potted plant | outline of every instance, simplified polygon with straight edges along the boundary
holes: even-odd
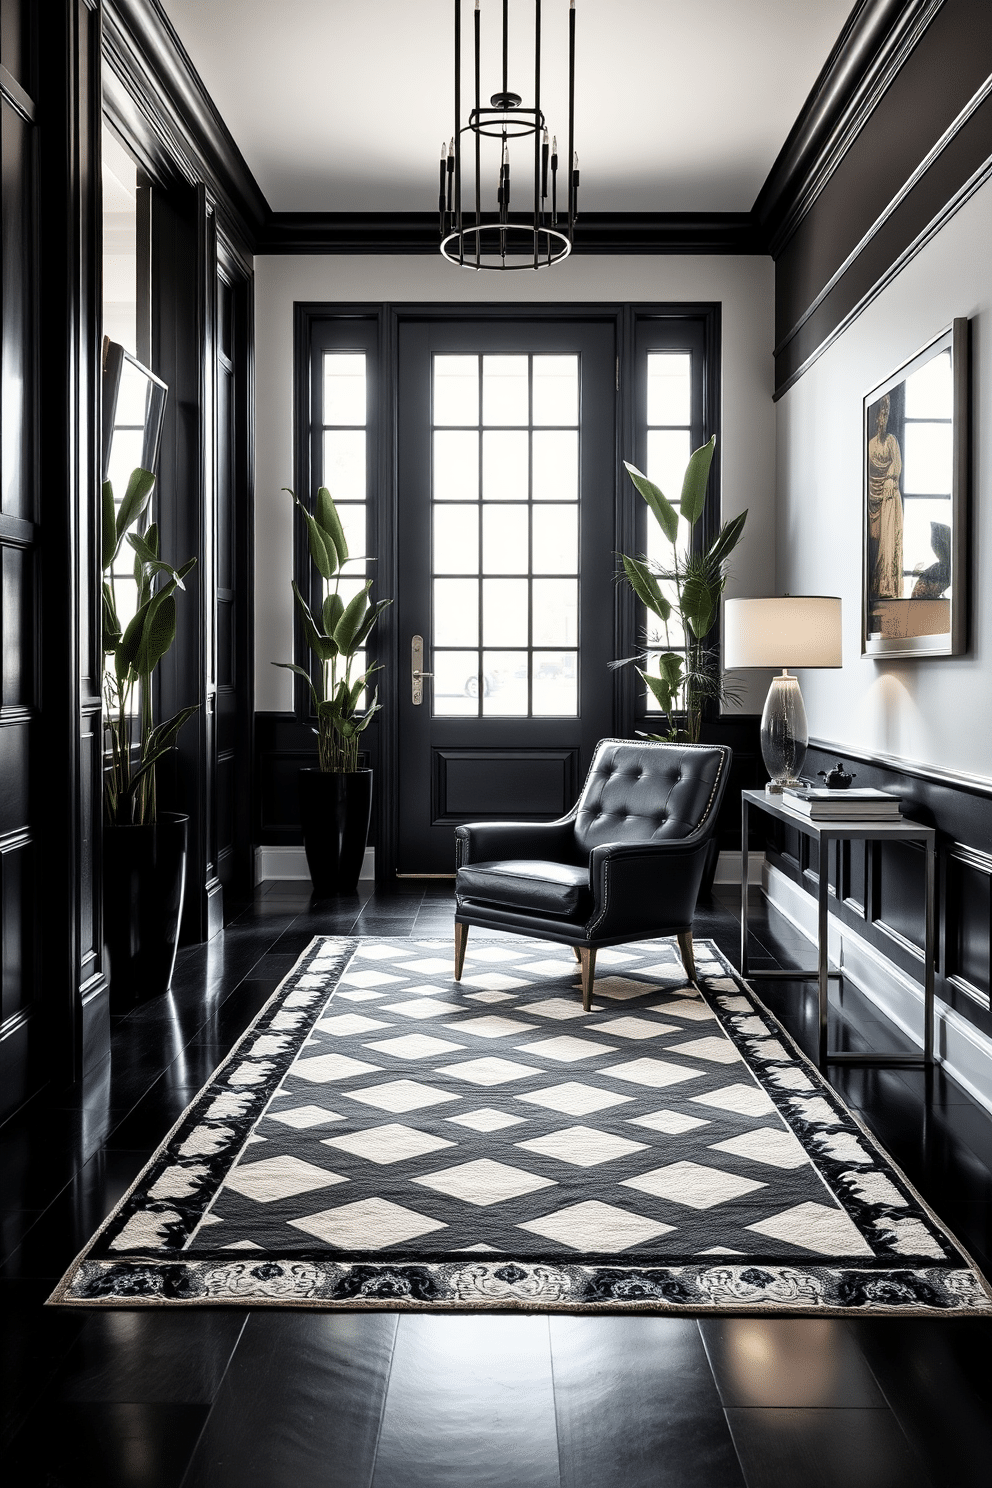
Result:
[[[372,770],[359,767],[359,741],[380,706],[376,689],[370,701],[364,696],[371,676],[380,669],[377,663],[356,672],[356,661],[389,600],[370,600],[371,579],[346,603],[340,592],[342,570],[350,555],[340,518],[328,488],[319,487],[313,514],[289,489],[285,488],[305,519],[310,555],[324,583],[325,595],[316,615],[294,580],[292,586],[306,641],[315,664],[310,670],[293,663],[274,663],[306,679],[317,717],[318,769],[301,769],[299,777],[301,820],[308,865],[315,891],[321,895],[356,892],[367,843],[372,801]]]
[[[147,512],[155,482],[154,474],[139,468],[132,472],[120,510],[116,511],[111,482],[103,483],[102,543],[105,734],[110,753],[104,779],[104,848],[103,867],[105,939],[110,958],[112,1006],[119,1009],[168,989],[174,967],[184,893],[188,816],[157,811],[156,764],[175,745],[176,735],[198,705],[188,706],[166,722],[156,725],[153,716],[153,679],[156,668],[171,647],[176,636],[176,591],[197,560],[191,559],[178,570],[159,556],[158,528],[152,523],[143,534],[133,530]],[[136,612],[125,627],[119,622],[114,566],[125,540],[134,551],[134,578],[137,589]]]
[[[728,577],[727,560],[741,538],[747,516],[746,510],[724,525],[706,550],[694,550],[690,536],[704,509],[706,488],[715,446],[715,436],[691,454],[684,476],[678,510],[659,488],[628,461],[623,464],[673,551],[669,562],[660,564],[621,553],[624,576],[635,594],[661,625],[647,631],[645,650],[637,657],[625,658],[614,665],[633,664],[664,715],[669,729],[666,734],[647,737],[699,743],[705,701],[738,701],[739,689],[723,675],[713,650],[706,640],[718,618],[720,597]],[[679,545],[679,515],[688,527],[686,546]],[[672,644],[673,616],[682,639]],[[651,672],[652,658],[657,662],[657,672]]]

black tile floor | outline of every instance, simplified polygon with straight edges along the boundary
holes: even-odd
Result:
[[[268,885],[213,943],[180,952],[172,992],[114,1021],[111,1066],[84,1091],[45,1092],[0,1130],[0,1395],[4,1488],[236,1488],[690,1488],[987,1488],[992,1479],[992,1321],[678,1318],[207,1311],[59,1312],[41,1305],[52,1286],[315,933],[447,936],[452,928],[450,884],[409,884],[397,892],[317,902],[295,885]],[[992,1274],[992,1117],[943,1074],[857,1068],[831,1077],[988,1274]],[[787,922],[756,899],[751,924],[753,965],[808,964],[811,950]],[[853,1049],[895,1042],[863,997],[847,990],[833,1018],[832,1041]],[[815,1033],[814,994],[808,985],[778,982],[759,989],[808,1049]],[[712,936],[736,963],[739,931],[733,891],[727,890],[697,913],[696,936]]]

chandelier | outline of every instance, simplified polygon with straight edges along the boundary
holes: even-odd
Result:
[[[569,4],[568,147],[564,169],[560,171],[557,136],[550,137],[541,104],[541,0],[534,0],[534,62],[533,105],[524,105],[522,95],[510,90],[508,72],[509,0],[502,0],[502,87],[482,106],[480,0],[474,0],[474,106],[462,125],[462,0],[455,0],[454,37],[455,62],[454,85],[455,134],[441,149],[439,190],[440,252],[449,262],[469,268],[502,270],[535,269],[562,261],[572,252],[579,180],[578,159],[574,149],[575,0]],[[463,193],[463,137],[474,166],[474,200]],[[484,172],[490,192],[486,201],[496,203],[483,212]],[[511,147],[515,155],[511,199]]]

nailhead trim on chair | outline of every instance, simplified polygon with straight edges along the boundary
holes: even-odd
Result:
[[[586,926],[586,937],[591,938],[599,924],[603,921],[609,911],[610,893],[611,864],[608,860],[604,874],[604,894],[602,910],[598,917]],[[719,766],[710,796],[703,814],[693,830],[696,831],[703,826],[709,813],[727,761],[727,754],[722,752]],[[631,740],[602,740],[595,754],[590,768],[591,772],[601,747],[608,744],[630,744]],[[642,747],[673,747],[666,743],[649,741],[640,741]],[[722,748],[722,746],[683,744],[683,749]]]

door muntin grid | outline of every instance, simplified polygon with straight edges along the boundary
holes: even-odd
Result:
[[[579,581],[579,355],[434,355],[432,362],[432,477],[431,481],[433,714],[442,717],[578,717]]]

